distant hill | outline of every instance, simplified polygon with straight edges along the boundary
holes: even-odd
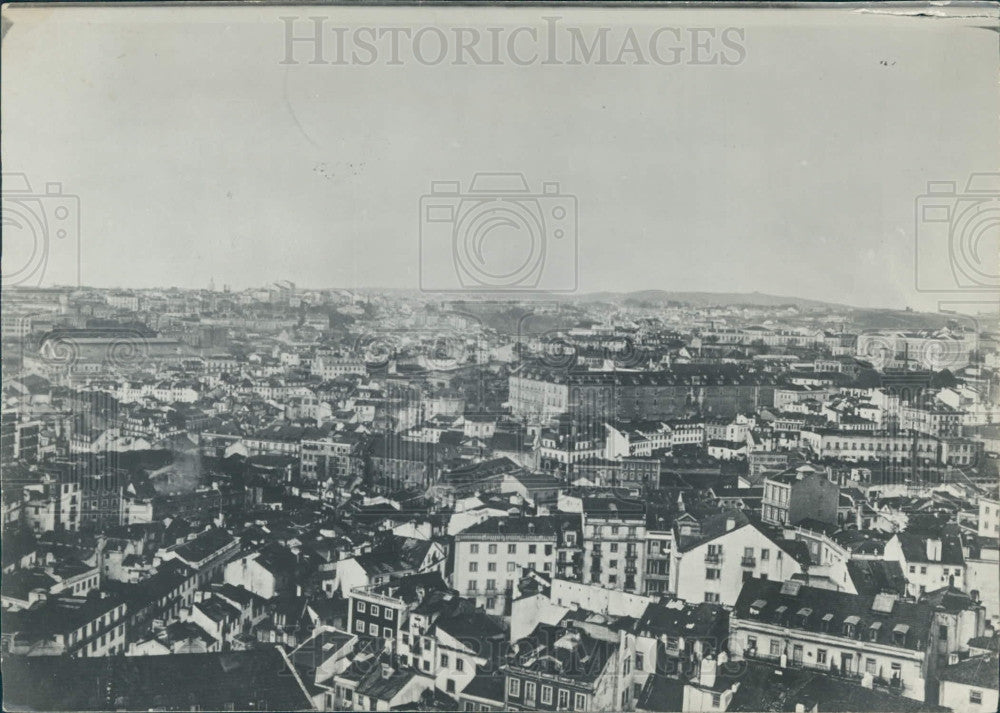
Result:
[[[745,305],[763,307],[794,306],[799,309],[841,311],[854,308],[847,305],[793,297],[771,295],[759,292],[743,293],[691,292],[678,292],[659,290],[646,290],[626,293],[618,292],[606,292],[590,293],[573,298],[580,301],[591,302],[598,301],[619,302],[627,300],[634,303],[665,304],[669,303],[686,304],[697,307],[737,305]]]

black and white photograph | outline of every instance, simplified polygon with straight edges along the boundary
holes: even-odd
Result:
[[[5,711],[371,711],[639,713],[991,713],[1000,707],[1000,13],[997,2],[373,2],[4,3],[0,69],[0,160],[2,167],[0,670]]]

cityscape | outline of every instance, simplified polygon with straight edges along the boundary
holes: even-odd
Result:
[[[997,708],[1000,547],[998,352],[994,324],[961,315],[858,308],[768,295],[648,292],[523,299],[448,298],[403,290],[306,289],[284,279],[255,290],[14,287],[3,295],[3,648],[4,706],[21,710],[632,711],[985,711]]]
[[[997,92],[999,7],[982,1],[894,3],[337,2],[6,3],[2,10],[2,263],[0,271],[0,691],[5,712],[249,711],[679,713],[993,713],[1000,705],[1000,98]]]

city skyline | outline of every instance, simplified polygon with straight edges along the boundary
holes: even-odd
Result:
[[[5,65],[33,57],[33,72],[4,75],[4,169],[25,173],[36,195],[51,181],[79,200],[79,253],[49,254],[44,283],[69,282],[76,262],[83,283],[102,287],[205,286],[211,277],[236,289],[264,285],[273,274],[311,285],[420,287],[419,199],[440,179],[467,183],[482,171],[522,172],[533,187],[552,180],[578,203],[576,294],[649,289],[779,294],[868,307],[936,310],[943,299],[993,300],[994,293],[962,289],[941,293],[918,290],[914,274],[923,244],[914,223],[917,202],[932,181],[954,181],[960,194],[970,174],[998,166],[1000,151],[992,121],[999,107],[993,84],[994,38],[971,13],[932,20],[823,10],[780,16],[758,11],[651,11],[636,18],[639,35],[659,25],[739,30],[740,61],[731,65],[619,66],[312,66],[308,47],[296,46],[288,65],[280,8],[185,8],[170,17],[181,32],[162,33],[163,10],[142,7],[123,14],[100,8],[74,8],[46,18],[31,8],[8,10]],[[537,8],[493,9],[478,17],[455,8],[455,24],[546,27]],[[559,20],[593,36],[603,26],[600,14],[566,7]],[[349,27],[363,22],[362,10],[345,8],[327,16]],[[814,65],[786,61],[820,45],[829,59]],[[955,283],[949,265],[933,256],[936,283]],[[419,22],[415,9],[399,8],[391,17],[399,26]],[[296,37],[309,30],[307,18],[294,18]],[[88,77],[85,67],[100,62],[100,77]],[[365,22],[387,20],[377,9]],[[942,93],[929,105],[926,91]]]

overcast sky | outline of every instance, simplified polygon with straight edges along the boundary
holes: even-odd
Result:
[[[82,281],[93,286],[119,286],[248,287],[286,278],[308,287],[420,286],[419,200],[436,180],[468,181],[477,171],[522,171],[533,185],[552,180],[578,201],[578,286],[579,291],[648,289],[764,292],[874,306],[935,307],[941,295],[917,291],[914,275],[916,245],[926,234],[915,227],[915,202],[930,181],[965,181],[970,173],[1000,168],[997,32],[995,17],[894,17],[842,9],[754,11],[746,10],[403,9],[236,8],[6,8],[11,26],[2,46],[3,170],[25,173],[37,195],[52,181],[80,199]],[[479,28],[495,27],[505,51],[497,65],[422,64],[408,54],[394,65],[383,41],[373,64],[308,64],[314,51],[299,42],[288,65],[282,16],[297,16],[296,33],[311,32],[309,17],[325,16],[324,60],[335,61],[335,26]],[[641,49],[660,26],[681,60],[644,65],[514,63],[526,53],[523,42],[508,56],[506,43],[517,26],[547,32],[543,17],[557,16],[561,35],[576,27],[588,38],[606,25],[613,56],[631,27]],[[48,267],[35,274],[49,284],[72,281],[76,252],[50,237]],[[925,285],[948,287],[956,282],[940,244],[924,249],[940,263]],[[691,46],[691,28],[708,28],[705,55]],[[565,242],[546,259],[568,261],[573,242]],[[10,275],[16,248],[7,241],[3,274]],[[719,56],[717,64],[691,64],[695,56]]]

